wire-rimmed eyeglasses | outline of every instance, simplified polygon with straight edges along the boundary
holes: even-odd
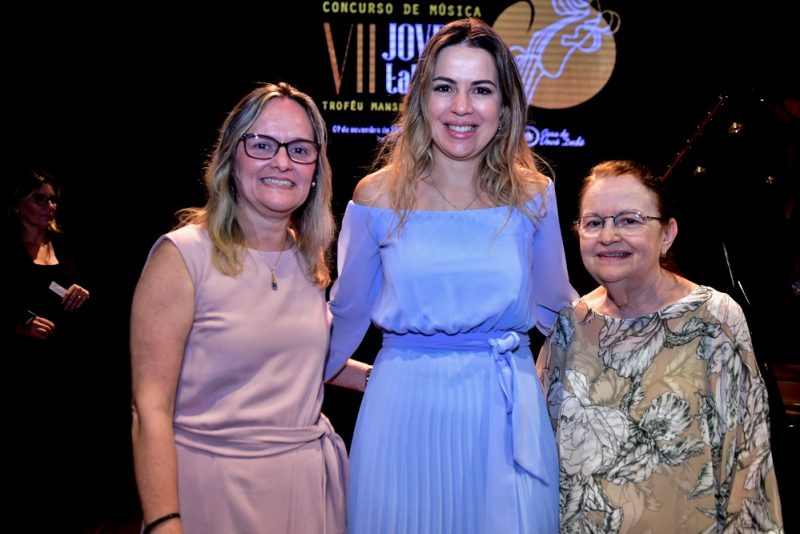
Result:
[[[614,227],[617,232],[622,235],[637,235],[643,231],[648,221],[653,220],[663,221],[664,217],[643,215],[640,211],[629,210],[608,216],[603,216],[593,213],[588,213],[577,218],[575,222],[575,227],[579,235],[584,236],[594,237],[600,234],[605,225],[606,219],[611,219]]]
[[[240,140],[243,144],[246,155],[254,159],[263,160],[269,160],[276,156],[281,147],[285,147],[288,156],[291,161],[302,164],[310,164],[316,162],[319,152],[319,144],[309,140],[299,139],[283,143],[269,136],[255,133],[246,133],[241,136]]]

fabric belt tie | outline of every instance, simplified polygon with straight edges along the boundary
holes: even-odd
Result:
[[[275,427],[264,427],[253,429],[234,438],[224,436],[212,430],[189,430],[179,427],[174,428],[176,442],[180,444],[223,456],[250,458],[267,457],[285,453],[312,442],[319,440],[323,456],[325,475],[326,533],[340,533],[345,531],[346,519],[346,492],[349,481],[349,463],[345,443],[334,430],[329,419],[321,412],[318,421],[312,426],[295,428]]]

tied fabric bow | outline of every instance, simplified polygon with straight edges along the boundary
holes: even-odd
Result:
[[[520,371],[515,360],[515,352],[523,342],[519,333],[513,331],[488,340],[494,361],[499,386],[505,406],[506,424],[510,426],[511,449],[510,453],[514,463],[546,484],[558,483],[558,472],[547,464],[557,461],[554,439],[541,390],[533,370],[533,375],[527,380],[520,376]],[[524,340],[526,346],[529,340],[525,336]]]

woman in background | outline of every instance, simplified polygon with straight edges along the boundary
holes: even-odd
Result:
[[[8,394],[6,405],[11,407],[6,423],[14,436],[10,446],[17,465],[6,472],[5,480],[13,490],[7,507],[21,517],[31,518],[44,531],[68,531],[87,527],[96,512],[91,505],[95,493],[94,460],[91,456],[93,428],[90,384],[92,353],[98,334],[88,313],[90,292],[85,281],[86,272],[74,245],[57,221],[61,189],[54,177],[40,172],[32,171],[13,176],[4,231],[4,242],[3,347],[6,378],[15,382],[24,381],[25,387]],[[43,506],[50,511],[41,515]]]
[[[47,351],[52,347],[47,341],[57,343],[56,328],[68,321],[73,313],[83,308],[90,296],[89,290],[74,282],[77,264],[76,259],[62,235],[56,216],[60,200],[60,187],[53,178],[42,173],[33,172],[23,176],[12,192],[8,209],[8,221],[5,250],[9,257],[5,265],[10,271],[9,280],[13,280],[6,302],[8,316],[5,322],[6,333],[10,334],[30,352]]]

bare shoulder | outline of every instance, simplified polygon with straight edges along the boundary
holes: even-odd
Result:
[[[154,268],[157,270],[164,268],[169,269],[181,266],[185,266],[181,255],[176,245],[168,239],[162,239],[153,252],[146,268]]]
[[[521,169],[520,174],[526,194],[529,199],[535,199],[540,196],[546,196],[547,189],[552,183],[552,181],[549,177],[542,173],[533,169]]]
[[[152,253],[141,274],[137,287],[137,293],[152,294],[152,296],[163,296],[166,290],[176,290],[186,286],[187,281],[191,287],[191,282],[185,262],[176,245],[167,239],[163,239]]]
[[[353,195],[353,201],[358,204],[372,207],[389,208],[388,196],[385,185],[388,172],[385,167],[361,179],[356,186]]]

